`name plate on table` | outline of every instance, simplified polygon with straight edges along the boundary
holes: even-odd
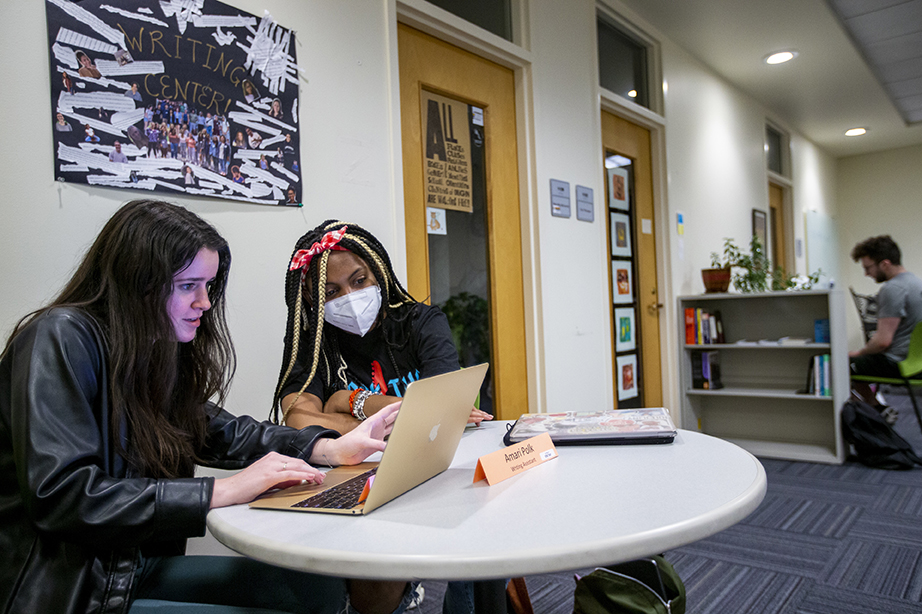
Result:
[[[547,432],[543,434],[530,438],[508,447],[483,456],[478,459],[473,482],[485,479],[490,486],[558,457],[557,451]]]

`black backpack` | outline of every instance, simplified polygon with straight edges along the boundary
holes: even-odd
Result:
[[[909,443],[893,430],[876,409],[862,400],[852,397],[844,404],[841,415],[842,435],[854,448],[858,461],[870,467],[885,469],[911,469],[918,465],[922,465],[922,461]]]

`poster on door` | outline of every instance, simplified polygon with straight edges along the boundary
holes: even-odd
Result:
[[[423,142],[423,170],[425,202],[426,206],[472,213],[472,168],[471,135],[469,116],[469,106],[465,103],[423,90],[421,94],[421,103]]]
[[[171,194],[181,193],[273,205],[299,205],[302,194],[298,109],[298,77],[294,33],[276,23],[268,13],[258,17],[216,0],[165,2],[158,0],[82,0],[45,0],[50,65],[55,178],[60,181]]]

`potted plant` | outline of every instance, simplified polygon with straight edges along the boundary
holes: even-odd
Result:
[[[819,270],[806,277],[788,276],[782,267],[773,267],[765,252],[757,235],[752,236],[749,253],[741,251],[730,238],[724,238],[723,256],[715,252],[711,253],[711,269],[702,269],[702,276],[705,284],[706,292],[725,292],[729,286],[730,278],[737,290],[742,293],[794,290],[809,290],[818,282],[821,274]],[[734,268],[740,272],[730,275]],[[718,285],[718,279],[725,285]],[[717,274],[718,270],[726,273]]]
[[[718,252],[711,252],[711,268],[702,269],[702,277],[704,284],[706,293],[720,293],[728,290],[731,279],[731,275],[732,267],[736,265],[740,258],[740,251],[735,245],[731,239],[725,238],[724,243],[723,258]]]

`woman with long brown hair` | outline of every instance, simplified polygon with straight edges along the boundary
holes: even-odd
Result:
[[[208,509],[247,502],[270,488],[323,480],[322,474],[308,463],[353,464],[382,449],[395,417],[395,405],[344,437],[319,426],[296,430],[229,414],[221,408],[234,371],[234,353],[224,316],[225,295],[231,259],[227,243],[210,224],[184,208],[164,202],[140,200],[123,205],[106,224],[62,292],[46,306],[20,320],[0,356],[0,601],[4,612],[141,612],[157,605],[159,613],[185,611],[188,602],[262,608],[271,611],[339,612],[345,602],[346,581],[286,571],[239,557],[182,557],[186,538],[204,535]],[[195,464],[241,471],[227,478],[195,477]],[[380,612],[397,606],[379,600]]]

